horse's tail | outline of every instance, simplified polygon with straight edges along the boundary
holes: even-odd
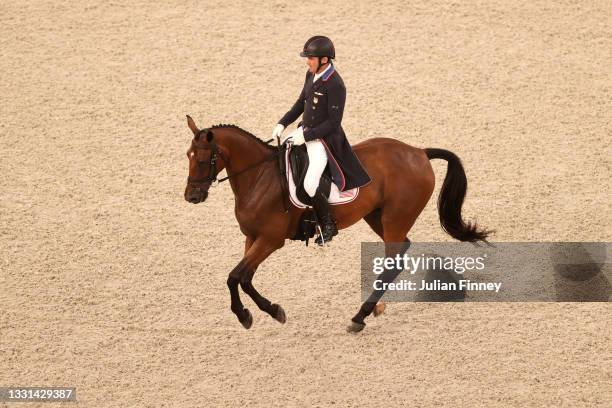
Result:
[[[447,174],[446,174],[438,200],[438,209],[441,226],[449,235],[458,240],[471,242],[480,241],[486,241],[487,236],[492,232],[484,229],[480,229],[476,223],[465,223],[462,218],[461,211],[467,189],[467,180],[465,172],[460,160],[455,154],[447,150],[434,148],[426,148],[425,151],[428,159],[445,159],[448,163]]]

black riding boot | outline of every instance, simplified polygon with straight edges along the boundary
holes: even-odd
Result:
[[[338,234],[337,226],[330,212],[329,205],[326,198],[322,192],[317,188],[315,195],[312,198],[312,204],[316,214],[321,230],[322,236],[319,236],[315,241],[318,245],[322,245],[326,242],[331,241],[333,236]]]

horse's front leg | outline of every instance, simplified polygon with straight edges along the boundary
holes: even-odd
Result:
[[[266,312],[283,324],[286,320],[284,311],[280,305],[274,304],[257,292],[252,283],[253,276],[259,264],[265,260],[270,254],[284,245],[284,239],[274,240],[262,238],[251,239],[247,237],[245,245],[245,254],[242,260],[230,274],[228,278],[228,286],[230,291],[232,302],[231,308],[245,328],[250,328],[252,324],[252,316],[248,309],[244,308],[239,296],[237,288],[239,283],[245,293],[250,296],[260,309]]]
[[[230,291],[231,303],[231,311],[235,314],[242,325],[247,329],[251,327],[253,320],[252,316],[249,310],[244,307],[240,299],[238,288],[240,278],[244,272],[245,268],[244,258],[230,273],[227,280],[227,285]]]

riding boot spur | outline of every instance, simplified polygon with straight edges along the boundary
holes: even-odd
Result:
[[[324,243],[332,240],[332,237],[338,234],[337,226],[333,217],[331,214],[329,204],[324,194],[323,194],[318,187],[313,198],[312,196],[312,204],[318,220],[321,230],[321,236],[318,237],[315,242],[319,245],[323,245]]]

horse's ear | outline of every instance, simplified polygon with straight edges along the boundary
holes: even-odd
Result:
[[[186,115],[187,119],[187,122],[189,127],[194,134],[195,136],[199,131],[199,130],[196,125],[192,118],[188,115]]]
[[[207,134],[206,132],[206,138],[207,142],[211,142],[213,138],[213,136],[214,136],[212,131],[211,130],[208,130]]]

